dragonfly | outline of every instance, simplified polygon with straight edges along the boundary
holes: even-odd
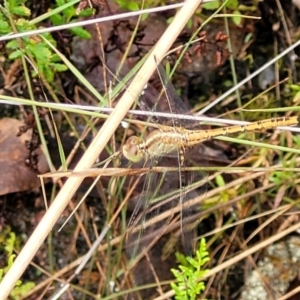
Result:
[[[167,156],[177,151],[183,153],[185,148],[194,146],[195,145],[218,136],[226,136],[234,133],[238,133],[254,131],[260,131],[277,128],[283,126],[293,126],[299,124],[299,117],[297,116],[290,117],[272,118],[254,122],[244,125],[238,125],[206,130],[189,130],[181,127],[177,128],[172,128],[165,126],[161,126],[161,128],[153,132],[144,140],[137,136],[130,136],[123,147],[123,153],[126,158],[133,162],[138,162],[143,159],[152,158],[160,156]],[[182,157],[183,162],[184,157]]]
[[[164,157],[178,157],[179,169],[184,166],[188,149],[198,145],[217,136],[225,136],[236,133],[259,131],[263,131],[283,126],[293,126],[299,124],[299,119],[297,115],[290,117],[282,117],[267,119],[250,123],[246,125],[239,125],[229,126],[213,129],[200,129],[194,130],[186,128],[191,126],[191,124],[186,125],[183,120],[176,119],[173,126],[160,125],[159,128],[153,131],[144,138],[136,136],[129,137],[122,148],[123,155],[130,161],[134,163],[145,161],[151,161],[152,166],[160,161]],[[168,105],[172,113],[180,113],[185,112],[187,115],[190,111],[176,92],[174,87],[168,79],[163,67],[159,63],[158,70],[164,87],[165,97],[160,97],[161,104],[157,103],[153,104],[157,108],[162,106],[164,111]],[[129,223],[129,227],[136,225],[135,219],[139,219],[139,222],[147,222],[149,209],[151,199],[156,195],[151,195],[151,191],[156,184],[157,178],[147,179],[152,180],[151,184],[145,184],[144,188],[151,189],[145,192],[147,196],[141,198],[133,215]],[[182,208],[182,219],[191,213],[190,208],[184,207],[185,199],[185,195],[180,195],[180,201]],[[152,101],[159,98],[158,94],[150,85],[144,95],[150,97]],[[138,246],[139,241],[136,241],[136,249],[134,252],[142,250]],[[138,239],[142,238],[143,233],[141,233]],[[142,214],[139,218],[135,215]],[[181,185],[180,189],[184,192]]]

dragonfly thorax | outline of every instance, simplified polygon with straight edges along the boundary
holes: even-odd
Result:
[[[147,155],[153,158],[163,156],[169,156],[173,157],[178,155],[178,150],[184,145],[184,141],[182,139],[182,133],[173,131],[167,131],[163,128],[160,130],[156,130],[149,134],[146,139],[143,146],[147,152]]]

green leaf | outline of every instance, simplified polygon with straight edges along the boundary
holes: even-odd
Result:
[[[27,47],[27,48],[37,60],[37,64],[41,64],[48,65],[49,62],[50,64],[51,58],[51,51],[44,46],[44,45],[40,43],[41,44],[29,44]]]
[[[300,138],[297,136],[293,135],[292,138],[294,142],[295,142],[298,147],[300,147]]]
[[[186,24],[187,28],[191,29],[193,25],[193,20],[191,19],[187,22],[187,26]]]
[[[254,5],[252,6],[248,6],[240,4],[238,7],[239,11],[249,11],[254,12],[259,9],[258,8],[258,7]]]
[[[43,37],[49,41],[47,42],[49,42],[54,46],[58,45],[57,44],[55,40],[53,38],[49,33],[46,33],[42,34]],[[45,47],[47,47],[48,49],[49,45],[48,47],[47,43],[45,43]]]
[[[171,285],[172,289],[174,290],[176,294],[179,292],[179,289],[176,284],[172,282]]]
[[[297,103],[300,99],[300,91],[298,91],[294,96],[292,101],[293,103]]]
[[[167,19],[167,24],[171,24],[174,18],[175,17],[171,17]]]
[[[187,257],[187,260],[191,266],[192,265],[195,269],[196,268],[198,267],[198,263],[200,263],[194,259],[190,257]]]
[[[19,48],[19,43],[18,45],[17,39],[16,41],[15,39],[10,41],[6,44],[6,48],[9,49],[15,49]]]
[[[65,0],[56,0],[57,5],[58,7],[62,6],[67,3]]]
[[[52,55],[51,61],[52,63],[55,62],[61,62],[61,59],[59,55],[55,53]]]
[[[9,5],[14,6],[18,6],[24,4],[26,0],[9,0],[8,3],[9,1]]]
[[[292,90],[299,91],[300,91],[300,86],[297,84],[290,84],[289,86]]]
[[[57,25],[56,26],[64,24],[64,19],[61,15],[57,13],[58,14],[52,14],[50,17],[50,19],[53,25]]]
[[[74,16],[76,16],[76,10],[74,6],[70,6],[68,7],[62,11],[62,13],[68,21]]]
[[[17,283],[16,281],[15,286],[19,286],[23,283],[22,282],[21,280],[17,280]]]
[[[176,261],[180,264],[185,266],[189,265],[188,264],[187,258],[181,253],[177,252],[175,253]]]
[[[53,82],[54,78],[54,74],[52,70],[47,66],[48,67],[44,66],[40,66],[39,71],[40,69],[40,72],[44,75],[46,79],[49,83]]]
[[[2,281],[4,270],[2,269],[0,269],[0,283]]]
[[[31,73],[33,78],[35,78],[37,76],[39,72],[34,68]]]
[[[27,17],[31,15],[31,10],[24,6],[15,6],[17,7],[12,7],[10,11],[11,14],[14,14],[20,16],[27,16]]]
[[[21,285],[14,288],[10,295],[15,299],[19,299],[20,298],[24,295],[25,295],[35,287],[35,283],[33,282],[22,283]]]
[[[202,4],[202,6],[204,9],[211,10],[215,10],[219,8],[220,6],[220,2],[218,1],[213,1],[211,2],[210,2]]]
[[[14,258],[17,256],[14,254],[9,254],[10,256],[9,257],[7,266],[10,268],[13,264]]]
[[[88,17],[92,15],[93,11],[93,10],[92,8],[88,8],[86,9],[85,9],[81,11],[80,10],[79,17]]]
[[[1,20],[0,23],[0,33],[5,34],[9,33],[11,30],[9,24],[5,21]]]
[[[240,11],[236,10],[233,12],[234,16],[233,15],[232,19],[234,23],[234,24],[239,25],[241,24],[242,18],[241,19],[242,13],[241,15]]]
[[[237,8],[239,4],[238,0],[228,0],[226,4],[226,7],[233,10],[237,9]]]
[[[222,187],[225,186],[225,182],[223,176],[221,175],[217,175],[215,180],[216,180],[217,185],[218,187]]]
[[[55,71],[60,72],[67,71],[68,69],[68,67],[66,65],[57,63],[51,63],[50,65],[53,69]]]
[[[70,31],[75,35],[81,38],[86,39],[90,39],[91,37],[90,33],[86,30],[80,27],[73,27],[75,28],[71,28]]]
[[[9,56],[9,59],[14,60],[20,58],[22,54],[22,50],[15,50],[17,51],[13,51]]]
[[[128,3],[127,6],[129,10],[134,11],[138,11],[139,9],[139,5],[134,1],[132,1]]]
[[[32,23],[31,25],[28,20],[21,18],[19,18],[16,23],[16,26],[19,32],[20,30],[21,32],[30,30],[35,29],[35,27]]]

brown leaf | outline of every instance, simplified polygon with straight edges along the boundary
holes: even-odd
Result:
[[[0,182],[0,196],[9,193],[31,190],[40,186],[40,181],[37,176],[37,173],[24,163],[28,157],[29,151],[25,145],[25,141],[30,141],[32,129],[18,137],[17,136],[20,126],[25,125],[20,121],[15,119],[5,118],[0,120],[0,167],[1,171]],[[38,166],[40,172],[46,172],[47,170],[45,158],[41,150],[37,148],[36,152],[39,161]]]

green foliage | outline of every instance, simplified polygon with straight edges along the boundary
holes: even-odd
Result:
[[[120,8],[129,10],[130,11],[136,11],[140,9],[140,8],[137,2],[133,0],[116,0],[116,1],[120,7]]]
[[[17,299],[16,300],[21,298],[29,292],[35,287],[35,283],[33,282],[26,282],[28,283],[23,283],[18,286],[15,286],[13,290],[11,291],[10,295],[13,299]]]
[[[14,60],[21,58],[23,55],[29,57],[34,64],[34,67],[32,73],[33,77],[40,73],[49,83],[53,81],[55,73],[58,72],[67,70],[67,67],[59,62],[57,55],[52,52],[51,49],[45,41],[38,36],[31,36],[22,38],[21,42],[16,40],[11,40],[6,44],[6,48],[9,52],[9,59]],[[8,34],[12,32],[14,28],[19,32],[23,32],[37,29],[35,25],[31,24],[29,19],[24,17],[30,17],[31,13],[29,9],[24,4],[26,0],[7,0],[5,3],[5,7],[0,7],[0,34]],[[55,46],[57,44],[50,34],[46,33],[42,36]]]
[[[0,282],[2,281],[3,277],[8,271],[12,265],[13,263],[13,261],[16,255],[14,254],[12,254],[8,256],[8,259],[7,266],[2,269],[0,269]],[[17,286],[19,286],[23,283],[19,280],[17,280],[16,285]]]
[[[300,147],[300,137],[297,135],[293,135],[293,140],[298,147]]]
[[[297,84],[290,84],[289,87],[292,92],[293,99],[292,102],[294,103],[298,103],[298,102],[300,98],[300,86]]]
[[[50,15],[50,19],[53,25],[57,26],[70,23],[71,22],[75,22],[78,18],[75,7],[73,6],[69,6],[60,13],[52,14]],[[92,38],[89,32],[81,27],[73,27],[75,28],[70,28],[69,31],[80,38],[88,39]],[[92,9],[87,9],[80,12],[79,16],[90,16],[92,13]],[[56,0],[56,4],[58,8],[73,0]]]
[[[40,75],[50,83],[53,82],[55,74],[58,72],[62,72],[67,70],[67,66],[61,62],[60,57],[55,53],[53,51],[45,40],[52,44],[56,48],[56,42],[50,33],[43,34],[43,39],[38,35],[33,35],[28,37],[24,37],[20,40],[11,40],[5,45],[9,53],[9,59],[14,60],[20,59],[23,56],[29,57],[32,63],[33,68],[32,72],[32,76]],[[9,34],[14,31],[21,32],[29,31],[37,29],[37,26],[30,21],[31,12],[25,5],[26,0],[4,0],[4,7],[0,5],[0,34],[2,35]],[[55,14],[50,12],[49,11],[50,19],[54,25],[62,25],[70,22],[74,22],[78,16],[76,14],[76,10],[74,6],[69,6],[60,13]],[[84,29],[80,27],[77,27],[70,30],[73,34],[86,39],[90,38],[90,34]],[[72,0],[56,0],[56,6],[61,7]],[[79,15],[89,15],[93,12],[90,8],[89,10],[83,10]]]
[[[292,172],[288,171],[281,171],[275,172],[277,171],[273,172],[272,172],[269,178],[269,181],[276,184],[278,186],[283,186],[287,189],[294,185],[295,181],[296,174]],[[296,168],[292,160],[288,165],[284,163],[284,161],[282,161],[283,163],[283,167]],[[298,145],[300,144],[300,142],[299,138],[295,137],[296,138],[293,137],[294,142]]]
[[[141,9],[145,9],[147,8],[159,6],[164,5],[164,1],[152,0],[147,0],[138,2],[135,0],[116,0],[116,2],[120,7],[122,9],[132,11],[137,11]],[[142,20],[145,20],[148,16],[148,14],[144,14],[143,16],[142,14]]]
[[[10,228],[6,228],[0,235],[0,249],[4,249],[5,252],[7,257],[7,264],[4,268],[0,269],[0,282],[2,281],[3,277],[8,271],[11,267],[13,263],[13,261],[16,255],[14,254],[13,253],[14,248],[19,247],[19,243],[15,234],[15,233],[10,231]],[[19,279],[16,283],[16,285],[10,294],[11,299],[15,299],[16,300],[22,298],[22,296],[26,294],[35,287],[35,283],[33,282],[22,283]]]
[[[9,10],[11,14],[18,16],[30,16],[31,12],[30,11],[24,4],[25,0],[7,0],[9,1],[5,1],[6,6],[8,10]]]
[[[264,0],[254,0],[252,6],[244,6],[246,5],[239,4],[239,0],[227,0],[225,3],[225,7],[229,10],[230,10],[232,14],[231,19],[235,25],[241,25],[242,17],[242,12],[247,11],[252,11],[252,12],[257,10],[258,4],[260,2]],[[214,1],[203,4],[202,7],[208,10],[215,10],[219,8],[223,3],[223,1]]]
[[[205,287],[204,282],[200,280],[210,271],[206,269],[204,270],[201,269],[203,265],[209,261],[209,254],[207,250],[206,245],[205,239],[201,239],[199,248],[196,252],[196,258],[188,257],[184,258],[184,255],[177,255],[181,264],[179,266],[179,270],[171,269],[172,273],[176,277],[177,283],[171,283],[171,286],[175,293],[175,300],[188,300],[199,299],[199,295],[204,291]]]

